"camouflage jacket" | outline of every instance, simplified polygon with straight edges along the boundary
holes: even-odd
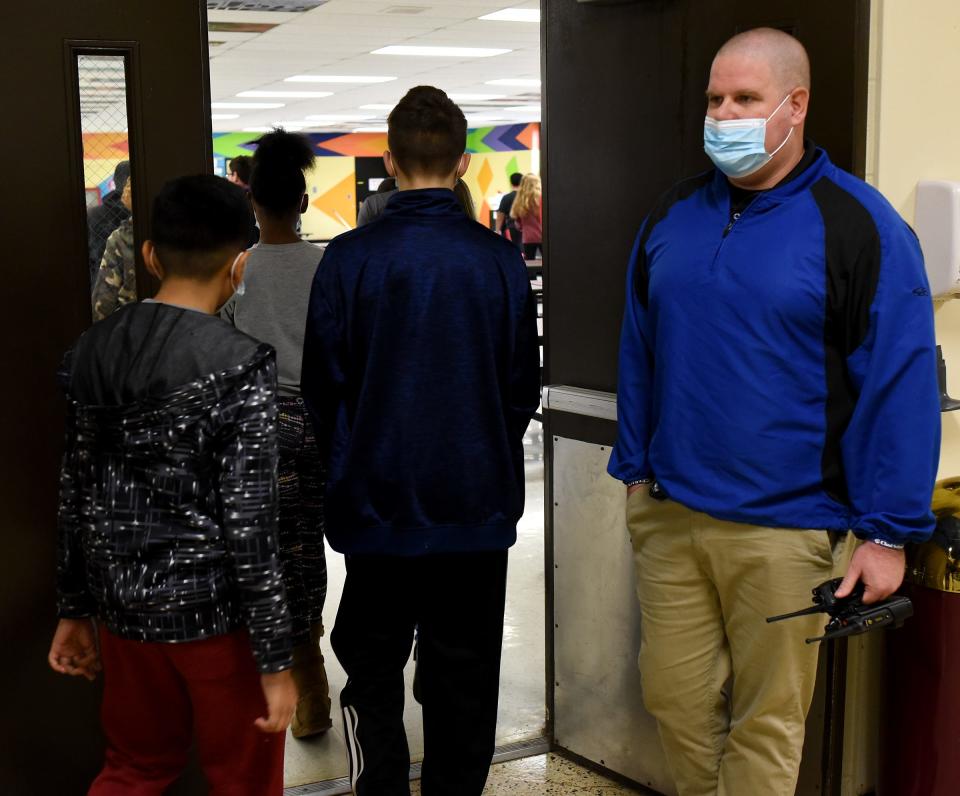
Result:
[[[94,321],[103,320],[121,306],[137,300],[133,220],[129,218],[122,222],[118,228],[112,232],[107,240],[91,298]]]

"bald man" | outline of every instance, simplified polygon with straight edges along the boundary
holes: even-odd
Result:
[[[904,572],[903,542],[926,540],[933,528],[930,500],[937,467],[940,429],[932,308],[919,245],[912,231],[878,192],[839,169],[803,134],[810,94],[809,59],[800,43],[782,32],[760,28],[734,37],[716,54],[709,80],[703,143],[716,168],[675,185],[646,217],[632,252],[621,344],[618,397],[619,433],[608,471],[627,485],[627,519],[635,553],[643,625],[640,664],[646,705],[658,722],[664,750],[681,796],[793,796],[816,671],[817,647],[803,641],[822,632],[824,619],[816,616],[768,626],[764,618],[809,605],[812,587],[846,572],[841,595],[862,580],[870,603],[898,589]]]

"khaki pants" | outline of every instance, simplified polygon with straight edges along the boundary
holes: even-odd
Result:
[[[843,572],[854,544],[852,534],[838,536],[824,532],[764,528],[717,520],[669,500],[656,501],[645,486],[628,497],[627,518],[635,555],[643,634],[639,661],[646,707],[657,720],[664,751],[681,796],[794,796],[804,736],[804,725],[815,685],[818,645],[805,645],[805,638],[820,635],[827,619],[821,614],[767,625],[766,617],[811,606],[811,588]]]

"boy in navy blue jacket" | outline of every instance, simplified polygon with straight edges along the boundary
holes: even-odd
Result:
[[[341,697],[353,787],[359,796],[408,794],[409,753],[403,725],[404,669],[417,625],[425,749],[421,783],[426,796],[481,794],[494,748],[508,548],[514,543],[524,500],[522,436],[539,402],[539,361],[535,308],[524,264],[513,244],[465,216],[451,189],[467,167],[465,118],[459,108],[438,88],[414,87],[390,114],[386,165],[400,187],[379,220],[336,238],[328,247],[311,292],[301,384],[328,461],[327,536],[332,547],[346,555],[347,577],[331,643],[349,678]]]

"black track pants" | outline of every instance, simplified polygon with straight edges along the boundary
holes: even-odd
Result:
[[[409,754],[403,723],[404,689],[403,670],[410,654],[415,627],[419,626],[419,661],[425,748],[421,783],[424,796],[481,796],[494,750],[507,567],[507,551],[433,555],[414,558],[362,555],[346,557],[347,576],[332,637],[333,649],[349,677],[341,701],[354,792],[360,796],[409,796]]]

